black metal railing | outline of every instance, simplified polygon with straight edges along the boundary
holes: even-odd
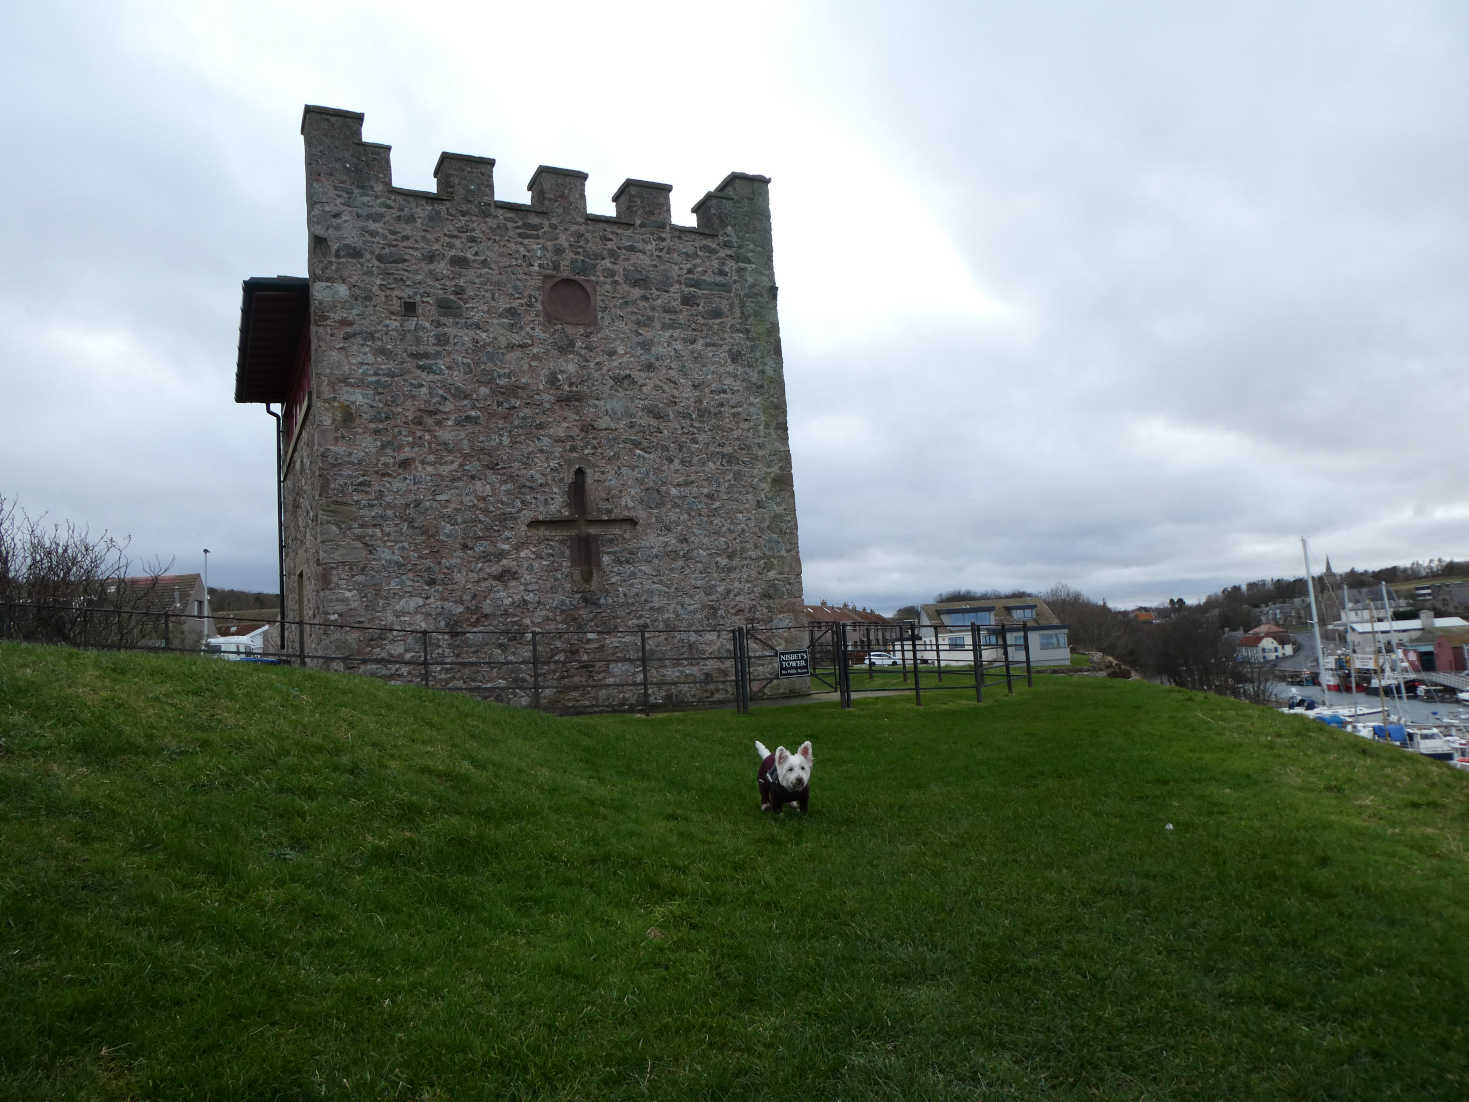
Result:
[[[808,680],[781,681],[776,651],[741,646],[746,630],[771,639],[804,638],[804,629],[711,627],[559,629],[555,628],[447,629],[292,620],[274,623],[259,643],[206,634],[228,624],[259,623],[225,615],[202,616],[166,611],[10,603],[0,606],[0,638],[94,648],[214,654],[223,658],[360,674],[465,693],[514,705],[564,713],[621,710],[649,711],[734,705],[743,712],[755,701],[810,692]]]
[[[89,648],[164,651],[355,673],[555,712],[648,711],[727,706],[746,713],[757,703],[807,694],[833,694],[845,709],[859,693],[910,691],[919,705],[925,691],[972,689],[979,703],[986,687],[1002,684],[1012,693],[1017,675],[1032,681],[1030,626],[956,629],[821,622],[797,627],[553,628],[449,629],[290,620],[247,635],[210,635],[225,626],[261,623],[227,615],[204,616],[176,611],[12,602],[0,604],[0,638]]]
[[[830,686],[845,708],[851,706],[854,696],[863,693],[892,693],[900,686],[911,690],[916,704],[921,704],[924,691],[973,690],[977,702],[982,702],[985,687],[1002,685],[1013,694],[1016,678],[1023,675],[1027,685],[1033,684],[1031,634],[1041,628],[1029,624],[955,627],[921,626],[910,621],[895,625],[874,625],[863,623],[814,623],[809,626],[809,649],[813,660],[812,680]],[[898,685],[885,673],[900,673]]]

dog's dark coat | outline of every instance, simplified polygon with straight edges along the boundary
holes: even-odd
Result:
[[[801,812],[806,814],[809,797],[809,784],[799,792],[792,792],[784,788],[779,782],[775,764],[775,754],[771,753],[764,758],[759,767],[757,774],[757,784],[759,789],[762,805],[768,805],[774,813],[780,813],[785,804],[793,801],[797,803]]]

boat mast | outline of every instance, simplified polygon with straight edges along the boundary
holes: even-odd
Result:
[[[1367,603],[1367,611],[1370,618],[1371,642],[1373,653],[1373,674],[1376,681],[1383,724],[1389,723],[1385,692],[1385,669],[1382,662],[1382,646],[1378,641],[1376,613],[1369,596]]]
[[[1388,609],[1386,616],[1389,622],[1389,637],[1392,648],[1398,693],[1400,715],[1403,719],[1407,719],[1406,706],[1406,689],[1403,678],[1402,669],[1404,664],[1403,655],[1403,646],[1397,642],[1392,632],[1392,616],[1386,584],[1384,580],[1381,584],[1384,607]]]
[[[1303,536],[1301,540],[1311,612],[1311,618],[1318,659],[1318,673],[1322,695],[1322,704],[1326,705],[1327,682],[1325,670],[1325,662],[1317,607],[1306,539]]]

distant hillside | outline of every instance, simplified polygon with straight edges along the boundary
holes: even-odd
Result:
[[[210,587],[211,608],[214,613],[223,614],[241,610],[257,610],[269,608],[279,609],[280,604],[279,594],[214,588]]]
[[[966,693],[868,698],[846,713],[831,703],[670,716],[562,719],[360,678],[196,658],[0,645],[0,1098],[282,1098],[1219,1098],[1460,1099],[1468,1095],[1469,775],[1293,716],[1142,682],[1052,677],[977,705]],[[809,737],[816,748],[810,816],[757,811],[755,740],[792,747]]]

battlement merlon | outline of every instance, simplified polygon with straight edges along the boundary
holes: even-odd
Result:
[[[391,186],[390,146],[362,141],[363,113],[311,105],[304,108],[301,129],[305,144],[308,199],[313,185],[330,181],[344,182],[361,191],[383,191]]]
[[[493,203],[494,195],[493,168],[496,162],[491,158],[444,152],[440,156],[434,170],[438,194],[441,198],[467,200],[484,203]]]
[[[624,181],[612,198],[618,219],[642,226],[667,228],[671,223],[671,191],[673,185],[629,178]]]
[[[344,141],[362,142],[362,124],[366,115],[360,112],[309,104],[304,106],[301,128],[302,137],[310,137],[314,135],[332,135]]]
[[[536,210],[545,212],[558,220],[572,220],[585,221],[587,214],[585,183],[589,174],[580,171],[541,165],[532,176],[526,188],[531,192],[531,205]]]
[[[715,190],[708,193],[693,206],[692,211],[696,216],[699,230],[718,234],[728,229],[733,231],[745,250],[753,249],[764,254],[763,261],[768,265],[772,239],[769,199],[769,177],[732,171]]]

